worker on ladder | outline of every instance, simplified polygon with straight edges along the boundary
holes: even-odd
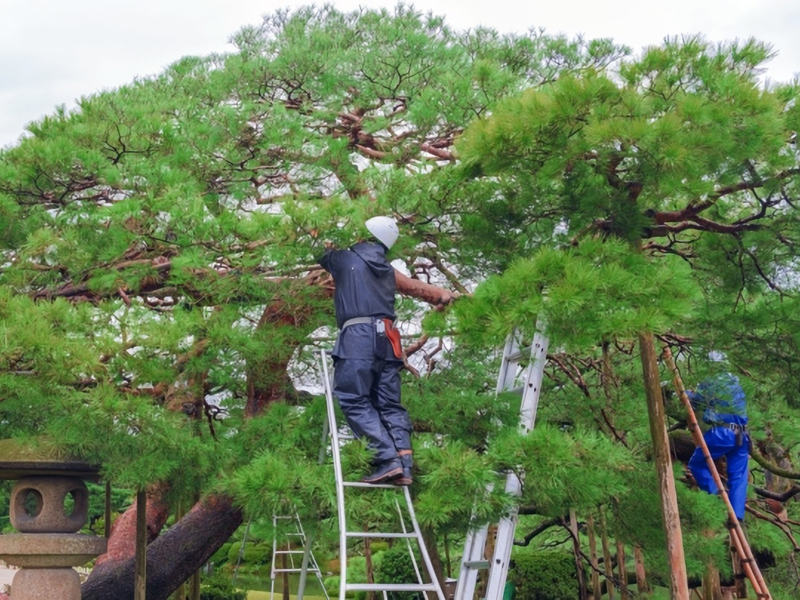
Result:
[[[334,363],[334,393],[349,425],[357,437],[367,438],[374,471],[361,480],[365,483],[376,484],[393,482],[398,485],[409,486],[412,482],[411,421],[407,411],[401,404],[401,389],[400,374],[403,364],[399,332],[394,328],[396,283],[394,269],[385,256],[400,234],[395,219],[379,215],[366,221],[365,226],[373,239],[358,242],[347,250],[335,250],[328,244],[319,264],[332,275],[335,283],[334,305],[337,323],[340,332],[332,352]]]
[[[703,435],[713,460],[726,456],[729,494],[730,501],[739,522],[744,520],[748,478],[748,462],[750,439],[747,430],[746,397],[737,377],[724,371],[701,382],[694,391],[688,390],[687,394],[695,411],[703,410],[703,421],[712,427]],[[697,447],[689,462],[690,470],[699,487],[710,494],[716,495],[718,491],[701,449]]]

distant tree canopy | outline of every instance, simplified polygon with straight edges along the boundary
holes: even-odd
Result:
[[[42,438],[98,463],[115,486],[149,487],[150,502],[169,507],[202,493],[205,500],[147,548],[159,560],[147,597],[163,598],[225,542],[245,514],[258,518],[293,503],[304,516],[334,530],[332,468],[316,465],[324,407],[297,389],[316,385],[314,347],[331,344],[331,282],[314,262],[328,240],[343,248],[365,234],[362,221],[375,214],[395,214],[403,234],[393,252],[398,267],[410,367],[403,393],[416,425],[421,476],[416,510],[434,540],[465,533],[474,500],[482,517],[494,518],[515,500],[485,489],[496,470],[520,465],[528,473],[521,505],[531,521],[608,508],[608,535],[643,548],[649,569],[664,574],[666,564],[648,448],[649,435],[633,334],[649,330],[678,351],[690,385],[710,369],[705,352],[718,349],[745,381],[760,451],[793,475],[800,385],[797,289],[798,85],[762,86],[757,75],[770,50],[757,42],[713,46],[699,38],[672,40],[637,57],[608,40],[582,41],[544,34],[502,35],[487,29],[454,32],[442,19],[400,6],[394,10],[344,13],[328,7],[276,13],[235,35],[236,53],[183,59],[157,76],[81,99],[76,111],[62,110],[29,126],[30,136],[0,154],[0,420],[3,437]],[[552,344],[537,428],[527,439],[517,435],[514,399],[493,395],[498,343],[517,325],[529,337],[539,316],[545,317]],[[725,564],[723,512],[716,499],[679,488],[690,573],[701,573],[710,554]],[[131,577],[132,553],[100,563],[85,587],[85,598],[118,597]],[[785,563],[793,549],[784,533],[759,521],[751,529],[753,543]],[[378,524],[391,508],[364,498],[350,505],[354,515]],[[778,494],[792,487],[785,480],[757,468],[756,486]],[[363,466],[363,454],[347,451],[349,468]],[[152,518],[155,531],[164,526],[167,510]]]

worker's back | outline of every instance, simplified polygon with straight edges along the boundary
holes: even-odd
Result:
[[[337,323],[340,328],[350,319],[361,317],[381,317],[396,318],[394,309],[396,284],[393,268],[385,256],[385,248],[381,244],[372,242],[361,242],[346,250],[330,250],[320,259],[320,263],[333,277],[336,285],[335,290],[334,301]]]

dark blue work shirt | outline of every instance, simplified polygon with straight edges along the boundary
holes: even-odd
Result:
[[[385,317],[394,320],[396,316],[394,311],[396,289],[395,272],[385,255],[386,251],[384,246],[375,242],[361,242],[345,250],[328,250],[319,261],[320,265],[333,276],[335,283],[334,304],[337,324],[340,329],[347,320],[359,317]],[[379,354],[382,359],[386,353],[385,348],[376,348],[375,325],[359,324],[348,327],[340,334],[332,355],[342,358],[372,358]],[[387,358],[392,356],[390,349]]]

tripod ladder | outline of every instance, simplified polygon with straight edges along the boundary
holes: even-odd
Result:
[[[410,493],[409,488],[387,484],[370,484],[345,480],[342,471],[340,442],[355,439],[351,432],[343,433],[337,422],[327,350],[320,350],[320,356],[322,376],[327,408],[327,432],[329,439],[335,474],[340,541],[340,600],[344,600],[347,592],[364,591],[382,592],[384,600],[388,600],[388,592],[435,592],[439,600],[445,600],[441,586],[434,572],[430,557],[417,521]],[[415,572],[416,582],[402,583],[347,583],[347,544],[349,539],[367,539],[367,538],[390,539],[405,539]],[[345,502],[345,491],[349,488],[359,488],[373,490],[380,494],[390,491],[396,495],[395,502],[400,524],[400,531],[391,532],[349,531],[347,525]],[[424,582],[411,542],[415,540],[431,583]],[[406,524],[400,502],[404,503],[410,525],[410,529]]]
[[[273,550],[271,568],[271,581],[270,600],[274,600],[276,575],[287,573],[300,573],[300,582],[297,596],[298,600],[302,600],[304,594],[306,577],[309,572],[313,573],[317,578],[326,598],[330,598],[324,584],[321,571],[311,549],[313,540],[311,536],[307,536],[302,526],[299,516],[295,514],[290,516],[273,515]],[[278,530],[280,522],[292,522],[297,524],[294,530],[286,533],[287,540],[285,550],[280,548],[278,544]],[[288,556],[290,565],[286,568],[276,568],[278,556]],[[291,540],[295,539],[301,543],[303,550],[292,549]],[[295,556],[302,558],[299,568],[295,564]]]
[[[509,568],[518,514],[515,508],[509,515],[501,519],[498,525],[493,555],[490,562],[484,557],[489,528],[488,524],[470,530],[466,539],[454,600],[473,600],[480,570],[489,569],[485,600],[502,599]],[[528,353],[528,347],[520,348],[517,332],[508,335],[504,349],[496,390],[497,394],[507,391],[522,392],[522,401],[520,411],[520,431],[527,435],[534,427],[549,342],[548,338],[538,332],[534,336],[529,352],[530,359],[521,387],[514,387],[521,361]],[[521,480],[513,471],[506,474],[505,493],[517,496],[522,495]]]

